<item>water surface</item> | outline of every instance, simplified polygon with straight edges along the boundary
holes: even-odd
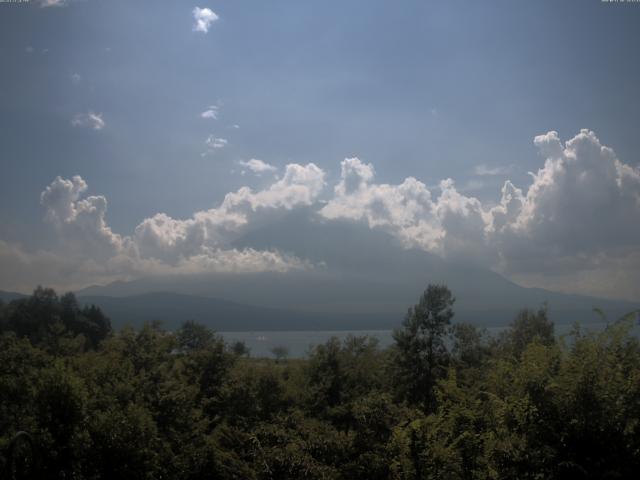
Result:
[[[343,339],[349,335],[358,336],[368,336],[378,339],[381,349],[393,344],[392,330],[339,330],[337,331],[259,331],[237,332],[219,332],[227,343],[238,341],[243,341],[249,349],[251,357],[274,357],[270,350],[277,346],[286,347],[289,351],[289,356],[293,358],[301,358],[306,356],[312,346],[324,343],[332,337]],[[573,324],[555,324],[556,335],[563,335],[569,333],[573,327]],[[581,328],[585,330],[600,331],[604,329],[607,323],[595,323],[582,324]],[[486,327],[487,332],[492,335],[496,335],[508,327]]]

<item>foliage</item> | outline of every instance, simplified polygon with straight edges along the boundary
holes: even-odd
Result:
[[[409,309],[401,329],[395,330],[393,335],[396,345],[394,360],[396,388],[402,398],[413,404],[420,406],[426,411],[432,411],[435,407],[435,400],[434,389],[438,380],[444,377],[448,363],[448,354],[445,344],[445,336],[447,332],[447,328],[453,315],[452,307],[455,301],[449,289],[442,285],[430,285],[420,298],[419,303]]]
[[[287,347],[283,346],[276,346],[271,349],[271,352],[275,358],[277,362],[284,360],[289,356],[289,350]]]
[[[158,324],[108,333],[108,320],[100,313],[78,306],[72,295],[59,297],[51,290],[39,288],[31,298],[0,306],[0,477],[10,467],[6,452],[17,431],[28,431],[36,444],[38,479],[127,479],[384,479],[633,478],[640,469],[640,346],[631,317],[613,323],[599,334],[576,330],[564,341],[557,340],[546,310],[520,312],[506,332],[493,339],[470,324],[451,324],[453,297],[445,286],[429,287],[395,334],[396,345],[383,351],[374,339],[363,337],[334,338],[312,349],[306,359],[249,358],[244,349],[230,347],[204,326],[189,321],[175,332],[166,332]]]
[[[0,306],[1,312],[0,331],[6,330],[15,332],[19,337],[27,337],[35,345],[52,352],[75,350],[80,351],[95,347],[111,333],[111,327],[109,319],[94,305],[80,307],[73,293],[66,293],[59,298],[53,289],[38,287],[31,296],[25,299],[11,301],[7,307]]]

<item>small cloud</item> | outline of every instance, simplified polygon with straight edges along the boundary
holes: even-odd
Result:
[[[81,82],[82,78],[81,77],[78,73],[73,73],[70,78],[71,78],[71,80],[72,84],[77,85]]]
[[[94,130],[99,130],[103,129],[107,125],[102,117],[102,113],[95,113],[90,111],[87,113],[79,113],[74,116],[71,123],[75,127],[81,127],[90,128]]]
[[[430,110],[430,113],[432,117],[437,117],[438,115],[438,109],[434,107],[433,106]]]
[[[224,138],[218,137],[213,136],[215,135],[209,135],[206,140],[205,144],[207,148],[207,152],[203,153],[203,157],[207,153],[212,153],[217,150],[224,148],[228,144],[228,140]]]
[[[193,31],[207,33],[212,23],[218,20],[219,16],[209,8],[203,8],[195,7],[192,12],[195,22],[193,26]]]
[[[278,171],[276,167],[261,160],[257,159],[251,159],[247,161],[239,161],[238,164],[243,167],[244,167],[252,172],[257,175],[260,175],[267,172],[273,172]],[[242,170],[241,174],[244,175],[247,171]]]
[[[232,124],[232,128],[237,129],[241,128],[240,127],[238,124],[234,124],[233,126]]]
[[[25,48],[25,52],[30,54],[34,52],[34,47],[30,46],[28,46]]]
[[[42,8],[51,7],[63,7],[67,5],[67,0],[40,0],[40,5]]]
[[[512,166],[502,166],[490,167],[484,164],[479,164],[474,169],[474,174],[480,176],[496,176],[505,175],[511,172]]]
[[[215,105],[211,105],[205,111],[200,114],[201,118],[206,119],[212,119],[216,120],[218,119],[218,115],[219,107]]]

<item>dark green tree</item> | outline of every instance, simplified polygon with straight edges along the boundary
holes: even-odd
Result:
[[[434,388],[437,381],[445,376],[449,357],[445,341],[451,318],[455,315],[452,309],[455,299],[449,289],[443,285],[429,285],[415,306],[409,309],[401,329],[396,329],[392,335],[395,341],[394,378],[397,390],[401,397],[411,403],[420,406],[426,411],[432,411],[435,406]]]
[[[244,341],[237,341],[232,344],[231,349],[234,354],[240,357],[245,356],[249,357],[250,353],[250,349],[249,349]]]
[[[51,334],[51,330],[53,325],[60,322],[60,308],[58,296],[53,289],[38,286],[31,297],[12,301],[10,305],[7,322],[7,329],[14,331],[18,337],[27,337],[34,345],[46,342]]]
[[[202,350],[206,349],[212,346],[215,340],[215,335],[208,327],[192,320],[190,320],[183,323],[182,325],[176,333],[178,344],[183,351]]]
[[[271,353],[273,354],[276,359],[276,363],[284,360],[289,356],[289,350],[287,347],[283,346],[276,346],[271,349]]]
[[[500,339],[503,348],[516,357],[519,357],[524,351],[528,345],[536,339],[543,345],[553,345],[555,341],[554,323],[549,319],[547,306],[543,305],[537,312],[529,309],[524,309],[519,312],[507,331],[503,333]]]
[[[451,350],[452,358],[458,368],[462,369],[479,367],[488,357],[489,351],[487,343],[485,339],[486,335],[486,330],[481,330],[474,325],[469,323],[457,323],[452,325],[450,331],[452,339]]]

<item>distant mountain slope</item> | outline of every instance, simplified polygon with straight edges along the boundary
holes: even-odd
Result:
[[[130,282],[117,282],[103,287],[93,286],[80,291],[80,295],[97,295],[123,297],[161,291],[227,301],[281,311],[281,315],[264,314],[260,320],[238,321],[236,325],[258,325],[260,329],[281,329],[280,325],[295,325],[297,329],[310,329],[319,324],[322,329],[391,328],[400,324],[409,306],[413,305],[429,283],[444,283],[450,287],[457,299],[455,306],[456,320],[489,326],[507,325],[521,308],[538,308],[547,302],[552,319],[558,323],[593,322],[600,320],[592,309],[599,306],[612,320],[639,307],[637,303],[564,294],[535,288],[523,288],[487,268],[447,260],[420,250],[403,248],[396,239],[383,232],[370,230],[367,225],[336,222],[325,222],[303,212],[284,216],[237,240],[233,246],[240,249],[245,248],[277,249],[311,261],[316,267],[308,271],[281,273],[179,275],[138,279]],[[192,311],[205,319],[203,299],[180,298],[181,310],[175,313],[183,316]],[[193,300],[193,309],[187,305]],[[231,315],[229,308],[224,315]]]
[[[348,315],[332,315],[318,314],[244,305],[232,301],[163,292],[152,293],[122,297],[94,296],[82,295],[78,297],[81,304],[94,304],[100,307],[111,320],[114,328],[119,328],[126,325],[139,326],[146,321],[160,320],[165,328],[174,329],[186,320],[194,320],[218,331],[279,330],[305,330],[387,328],[394,323],[391,319],[382,315],[375,317],[354,314]]]
[[[26,295],[20,293],[4,291],[0,290],[0,300],[1,300],[6,303],[10,302],[10,301],[26,297]]]
[[[126,324],[137,325],[149,320],[161,320],[166,327],[173,328],[186,320],[196,320],[216,330],[238,331],[249,330],[304,330],[389,329],[399,326],[408,307],[417,301],[417,292],[403,303],[384,303],[378,300],[366,309],[359,304],[339,303],[311,306],[306,309],[292,309],[245,305],[233,301],[183,294],[156,292],[136,295],[116,297],[89,295],[79,295],[80,301],[85,304],[92,303],[100,306],[112,320],[115,328]],[[523,289],[517,302],[507,301],[502,306],[494,304],[475,305],[459,295],[454,309],[456,314],[454,320],[469,322],[482,326],[501,326],[510,323],[520,308],[538,308],[544,302],[548,303],[551,317],[556,323],[595,322],[600,320],[592,311],[595,306],[603,309],[611,320],[637,308],[636,304],[558,294],[544,291]],[[294,288],[288,282],[276,286],[271,282],[272,290]],[[306,287],[298,283],[297,289]],[[531,294],[526,298],[522,297],[524,293]]]

